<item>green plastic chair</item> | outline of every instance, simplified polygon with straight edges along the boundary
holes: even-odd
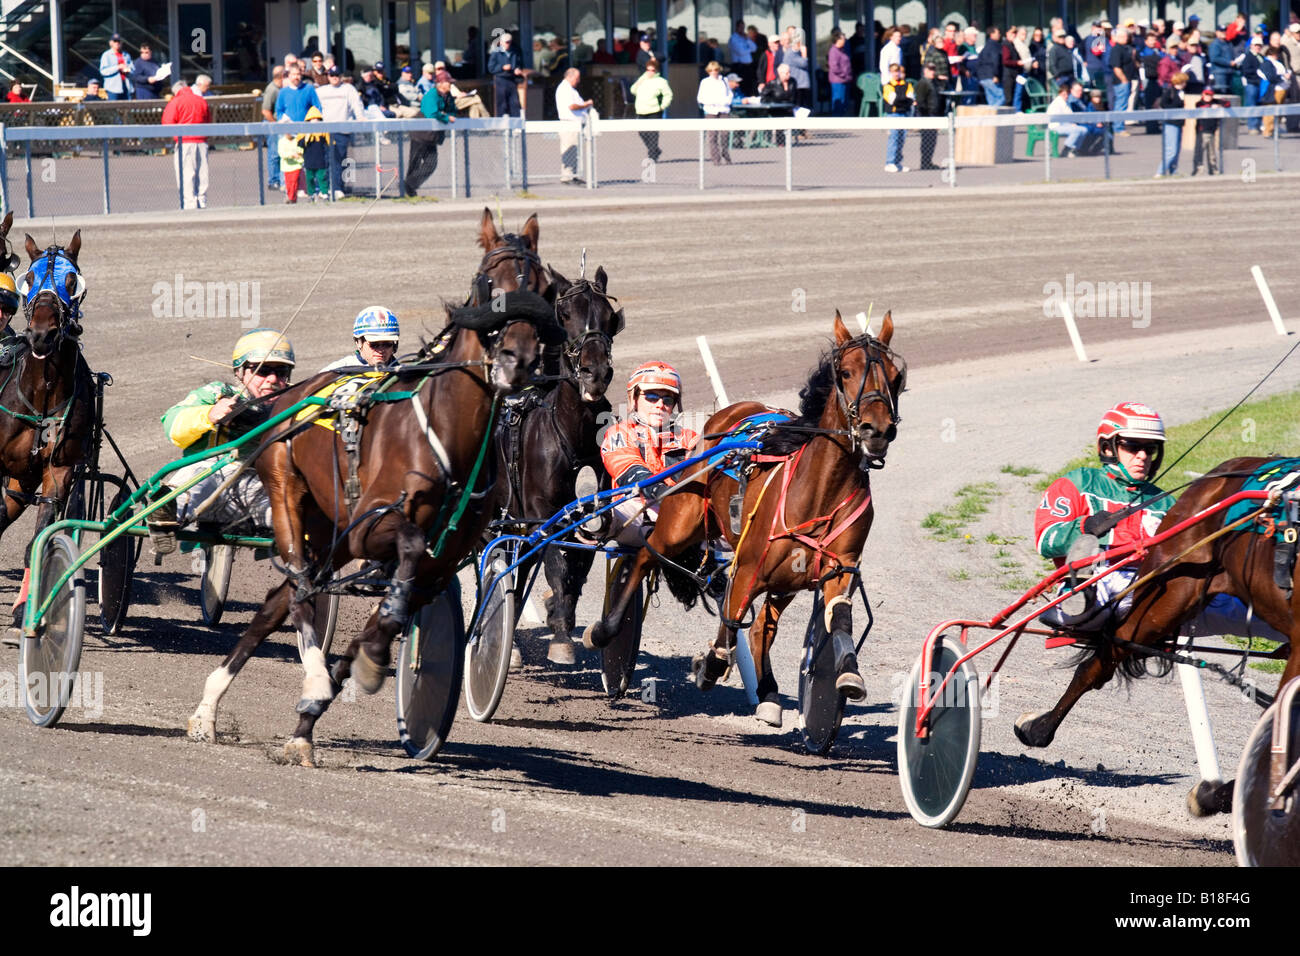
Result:
[[[1044,131],[1048,128],[1044,125],[1032,125],[1027,128],[1027,144],[1026,157],[1033,157],[1036,144],[1043,139]],[[1060,136],[1057,132],[1048,130],[1049,142],[1053,157],[1060,157]]]
[[[1023,112],[1034,113],[1045,112],[1053,97],[1043,86],[1040,82],[1031,77],[1026,77],[1025,88],[1025,93],[1028,103]]]
[[[871,116],[873,108],[876,116],[883,116],[882,95],[882,86],[879,74],[872,72],[867,72],[858,77],[856,84],[862,95],[859,118]]]

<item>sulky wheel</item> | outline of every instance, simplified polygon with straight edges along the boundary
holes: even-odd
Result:
[[[98,601],[103,632],[112,636],[118,632],[129,610],[135,565],[140,549],[138,539],[124,533],[99,551],[99,580]],[[120,506],[129,496],[127,489],[123,488],[118,491],[98,519],[103,520]]]
[[[837,668],[837,656],[833,641],[826,629],[822,595],[816,593],[813,610],[806,633],[799,674],[799,705],[801,730],[806,748],[814,754],[825,754],[833,744],[840,726],[844,709],[844,697],[836,690]]]
[[[200,606],[204,623],[210,626],[216,626],[220,622],[224,609],[229,587],[234,556],[234,547],[229,544],[204,545],[202,549],[204,559],[200,591]]]
[[[42,727],[54,726],[67,706],[77,677],[82,644],[86,600],[84,575],[79,567],[58,590],[57,595],[37,627],[38,635],[34,638],[23,637],[20,644],[19,668],[24,704],[31,722]],[[77,563],[79,552],[71,537],[57,534],[49,540],[42,558],[40,593],[33,593],[28,599],[42,605],[63,576]]]
[[[923,660],[918,659],[907,682],[899,709],[898,742],[898,772],[906,804],[913,818],[926,827],[944,827],[957,816],[970,789],[978,757],[981,731],[980,689],[978,675],[970,661],[963,663],[946,687],[927,719],[928,734],[923,738],[916,736],[915,725]],[[931,660],[926,668],[930,676],[927,694],[933,696],[935,689],[966,650],[960,642],[948,635],[943,635],[936,641]]]
[[[516,623],[516,587],[519,579],[517,569],[506,571],[514,561],[513,550],[502,547],[492,550],[485,563],[486,573],[481,586],[486,597],[473,632],[469,637],[464,679],[464,690],[467,710],[474,721],[485,722],[491,719],[501,699],[507,679]]]
[[[324,614],[324,624],[320,629],[319,640],[322,653],[327,657],[329,653],[337,624],[341,597],[338,593],[327,593],[316,596],[316,603],[315,620],[322,620],[322,610]]]
[[[464,665],[465,638],[459,584],[454,577],[448,589],[421,610],[401,640],[396,665],[396,699],[398,731],[403,746],[411,757],[421,760],[431,760],[446,742],[456,712]]]
[[[631,599],[619,625],[618,631],[601,651],[602,683],[610,700],[621,698],[626,693],[635,669],[641,638],[644,608],[644,584]],[[615,562],[608,579],[612,582],[607,588],[604,610],[608,611],[610,596],[621,591],[631,573],[632,563],[629,558],[620,557]]]
[[[1287,705],[1290,712],[1282,732],[1290,738],[1285,771],[1300,765],[1300,694],[1280,694],[1277,702],[1265,712],[1255,727],[1244,750],[1237,772],[1232,809],[1234,846],[1238,863],[1243,866],[1300,866],[1300,781],[1292,781],[1280,807],[1275,808],[1271,797],[1270,776],[1275,717],[1280,706]]]

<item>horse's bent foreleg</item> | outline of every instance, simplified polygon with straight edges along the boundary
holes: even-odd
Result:
[[[825,628],[832,642],[836,663],[836,690],[848,700],[863,700],[867,694],[865,684],[859,672],[852,626],[852,587],[854,579],[850,574],[839,574],[827,579],[822,587]]]
[[[267,636],[283,623],[288,614],[293,584],[286,579],[270,591],[265,602],[236,646],[221,665],[209,675],[205,683],[203,699],[187,723],[187,733],[193,739],[211,741],[216,739],[215,724],[217,708],[221,698],[248,659]]]
[[[637,598],[641,582],[647,575],[655,559],[648,548],[643,548],[630,558],[631,568],[623,587],[610,598],[608,609],[603,617],[589,625],[583,635],[584,645],[589,649],[605,648],[618,632],[624,615],[631,601]]]
[[[553,634],[548,651],[548,659],[555,663],[566,664],[576,663],[571,633],[575,625],[576,605],[594,558],[594,551],[576,550],[551,546],[544,551],[544,572],[552,594],[546,599],[547,623]]]
[[[1078,666],[1070,684],[1054,708],[1044,714],[1026,713],[1017,720],[1014,727],[1015,734],[1021,742],[1030,747],[1046,747],[1051,743],[1057,729],[1076,702],[1088,691],[1099,688],[1105,684],[1114,673],[1115,665],[1110,659],[1097,656],[1084,661]]]
[[[793,594],[769,594],[749,631],[749,644],[758,679],[757,692],[759,699],[755,714],[758,719],[774,727],[780,727],[782,722],[782,709],[778,687],[770,661],[770,650],[774,642],[780,616],[793,598]]]

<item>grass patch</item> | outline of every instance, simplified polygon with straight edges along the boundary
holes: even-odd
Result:
[[[954,503],[942,511],[931,512],[921,523],[922,528],[932,531],[933,536],[941,540],[955,539],[963,536],[966,524],[988,511],[988,505],[999,493],[994,482],[982,482],[961,487],[956,493]]]
[[[949,573],[949,577],[955,581],[964,581],[969,580],[971,576],[968,570],[964,568]]]
[[[1005,464],[1001,469],[1001,473],[1006,474],[1010,474],[1019,477],[1027,477],[1037,474],[1041,474],[1043,470],[1029,466],[1016,466],[1009,464]]]
[[[1274,642],[1260,638],[1255,638],[1253,643],[1245,638],[1225,634],[1222,639],[1233,646],[1246,649],[1271,652],[1281,645]],[[1280,659],[1276,660],[1266,660],[1260,659],[1251,661],[1249,666],[1253,670],[1271,674],[1280,674],[1285,670],[1286,661]]]

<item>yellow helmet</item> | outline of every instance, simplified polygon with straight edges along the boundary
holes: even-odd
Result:
[[[8,274],[0,273],[0,311],[10,314],[16,313],[20,303],[20,299],[14,279]]]
[[[232,353],[232,366],[235,371],[245,364],[255,365],[265,363],[294,367],[296,363],[292,345],[283,334],[273,329],[259,328],[246,333],[239,338]]]

